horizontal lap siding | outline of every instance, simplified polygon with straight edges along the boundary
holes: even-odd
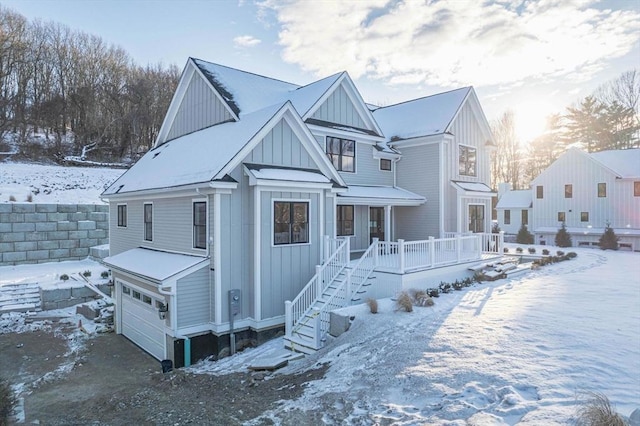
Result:
[[[367,127],[365,122],[357,111],[347,93],[341,85],[334,91],[312,116],[313,118],[333,123],[342,124],[363,129]]]
[[[395,239],[420,240],[426,239],[430,236],[439,237],[439,210],[440,196],[439,192],[440,178],[439,145],[432,144],[413,147],[402,148],[402,159],[398,162],[397,181],[398,186],[423,196],[427,199],[426,203],[416,207],[395,207]]]
[[[371,144],[361,143],[356,143],[356,169],[355,173],[345,172],[340,172],[340,174],[347,184],[360,185],[374,185],[393,186],[393,171],[381,171],[379,168],[379,159],[373,158],[373,150],[375,149]],[[394,163],[391,167],[395,167]]]
[[[210,295],[211,290],[209,280],[209,269],[205,267],[177,281],[177,309],[178,313],[177,324],[178,328],[209,323],[211,309],[209,305]]]
[[[232,119],[228,111],[222,103],[215,95],[203,78],[196,73],[190,82],[167,136],[168,140]]]
[[[110,256],[112,256],[140,246],[143,238],[143,224],[142,219],[143,211],[142,202],[131,202],[121,203],[111,202],[109,208],[110,218],[109,222],[110,236]],[[118,227],[117,214],[117,205],[122,204],[127,205],[127,227]]]

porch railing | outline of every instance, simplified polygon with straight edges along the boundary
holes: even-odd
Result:
[[[482,252],[487,253],[494,253],[499,254],[503,253],[504,245],[504,231],[500,231],[499,233],[467,233],[445,232],[444,235],[445,238],[454,238],[459,235],[465,236],[474,235],[478,235],[482,237],[481,245],[480,247]]]

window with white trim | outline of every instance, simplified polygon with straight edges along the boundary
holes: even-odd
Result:
[[[298,202],[274,201],[274,245],[300,244],[309,242],[308,202]]]
[[[606,183],[598,183],[597,186],[597,194],[599,198],[602,198],[607,196],[606,187]]]
[[[524,225],[528,225],[528,210],[522,210],[521,213],[521,223]]]
[[[145,203],[143,207],[144,213],[144,241],[153,241],[153,204],[149,203]]]
[[[193,247],[200,249],[206,249],[207,237],[207,213],[206,202],[202,201],[203,202],[193,202]]]
[[[337,205],[337,216],[336,220],[337,224],[337,236],[354,236],[354,205]]]
[[[504,213],[504,224],[510,224],[510,210],[505,210]]]
[[[476,148],[468,146],[463,145],[459,145],[459,174],[466,176],[476,176],[477,174],[476,166],[477,160]]]
[[[382,171],[392,171],[392,161],[389,159],[380,159],[379,168]]]
[[[125,204],[120,204],[118,205],[117,206],[117,226],[120,227],[127,227],[127,205]]]
[[[355,172],[355,168],[356,142],[353,140],[344,139],[332,137],[327,137],[326,142],[326,152],[333,164],[336,170],[346,172]]]

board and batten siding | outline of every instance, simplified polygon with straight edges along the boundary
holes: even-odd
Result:
[[[402,159],[397,164],[397,186],[426,197],[426,203],[413,207],[395,207],[395,239],[414,240],[423,240],[431,236],[438,238],[439,234],[440,212],[439,208],[440,198],[440,182],[441,176],[438,144],[425,145],[402,148]]]
[[[182,100],[167,136],[167,140],[171,140],[189,133],[220,123],[233,119],[227,109],[200,75],[195,73],[192,78]]]
[[[475,182],[480,182],[490,184],[490,159],[486,147],[487,139],[483,134],[478,121],[470,105],[466,103],[453,122],[449,130],[454,136],[456,144],[456,148],[450,151],[451,153],[449,160],[451,164],[451,170],[449,174],[450,179]],[[477,156],[476,171],[476,176],[459,175],[459,155],[457,145],[465,145],[475,147]]]
[[[176,299],[178,316],[177,321],[177,329],[185,327],[205,324],[209,322],[211,309],[209,305],[211,289],[209,282],[209,268],[206,266],[184,277],[177,280],[177,290]]]
[[[366,250],[369,245],[369,206],[356,205],[354,209],[354,235],[350,237],[350,250],[355,251]]]
[[[205,255],[207,250],[193,249],[193,226],[192,221],[193,210],[192,201],[197,197],[194,191],[194,197],[161,198],[144,200],[131,200],[124,202],[110,202],[110,234],[114,240],[110,245],[110,256],[114,255],[130,249],[142,246],[155,249]],[[143,207],[144,203],[153,203],[153,224],[152,241],[144,241],[144,228]],[[117,226],[117,204],[127,204],[127,228],[121,228]]]
[[[319,197],[325,195],[317,193],[287,192],[277,192],[263,191],[260,198],[262,215],[260,228],[261,234],[260,250],[261,262],[261,310],[263,320],[284,315],[284,301],[294,299],[315,273],[315,266],[321,262],[321,238],[319,234]],[[289,200],[309,200],[309,244],[300,244],[272,246],[273,224],[272,213],[274,200]]]
[[[313,114],[312,118],[333,123],[336,123],[363,129],[368,127],[354,106],[349,96],[342,86],[339,86]]]
[[[245,159],[244,162],[274,165],[317,169],[317,167],[296,135],[284,118],[270,131]]]

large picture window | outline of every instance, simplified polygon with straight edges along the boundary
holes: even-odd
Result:
[[[144,204],[144,241],[153,241],[153,205],[149,203]]]
[[[308,202],[292,202],[278,201],[274,203],[274,244],[279,245],[309,243]]]
[[[118,205],[117,208],[117,226],[120,227],[127,227],[127,206],[128,205],[124,204],[122,205]]]
[[[476,160],[477,162],[476,148],[462,145],[459,145],[459,174],[467,176],[476,176]]]
[[[337,205],[337,236],[350,236],[354,235],[354,205]]]
[[[327,137],[326,146],[326,152],[337,171],[354,172],[355,170],[355,140],[342,139],[333,137]]]
[[[193,202],[193,244],[194,248],[202,249],[206,249],[207,235],[206,202]]]

